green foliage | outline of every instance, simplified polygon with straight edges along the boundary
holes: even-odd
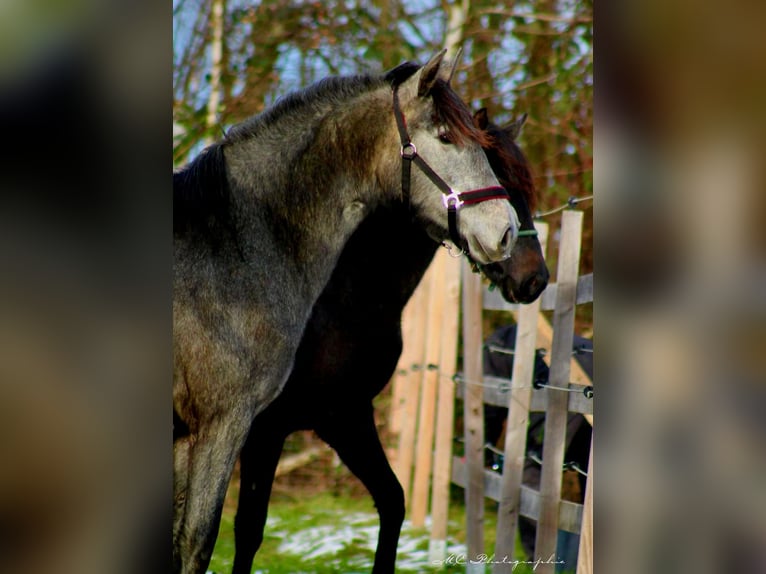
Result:
[[[386,69],[407,59],[423,59],[442,46],[451,9],[460,2],[405,2],[398,0],[359,0],[322,2],[299,0],[275,0],[252,3],[241,0],[228,0],[225,5],[225,56],[223,124],[261,110],[264,102],[327,74],[357,72],[372,69]],[[507,105],[538,103],[541,109],[549,106],[548,96],[556,90],[572,106],[563,113],[570,113],[581,103],[591,106],[587,91],[592,81],[592,56],[591,5],[586,2],[555,1],[506,3],[489,0],[474,0],[462,26],[462,43],[465,53],[462,75],[481,79],[466,85],[468,99],[489,106],[492,112],[508,111]],[[176,103],[202,109],[209,95],[205,79],[210,67],[208,54],[210,43],[209,0],[179,4],[174,15],[174,48],[175,60],[174,91]],[[554,80],[526,89],[518,87],[537,80],[541,70],[552,71]],[[304,76],[295,72],[303,67],[310,71]]]

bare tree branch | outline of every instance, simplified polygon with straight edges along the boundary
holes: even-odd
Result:
[[[479,14],[491,14],[502,15],[508,17],[557,23],[578,24],[582,23],[587,24],[592,23],[592,17],[588,16],[580,16],[566,17],[554,14],[544,13],[520,13],[509,10],[504,10],[492,8],[488,8],[479,11]]]

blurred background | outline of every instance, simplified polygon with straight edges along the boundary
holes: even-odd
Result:
[[[742,2],[647,1],[604,5],[598,16],[595,153],[597,293],[595,303],[600,345],[596,374],[602,389],[597,403],[596,459],[601,478],[596,489],[596,562],[600,571],[629,573],[656,572],[766,572],[766,417],[766,182],[766,165],[763,152],[766,134],[766,44],[755,23],[766,19],[766,5]]]

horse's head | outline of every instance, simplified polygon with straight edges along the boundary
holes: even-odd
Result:
[[[449,238],[465,247],[477,263],[487,264],[508,258],[517,236],[518,220],[484,154],[482,144],[489,144],[485,134],[474,125],[470,111],[449,85],[454,68],[443,62],[444,51],[435,56],[424,66],[413,73],[402,66],[389,73],[394,89],[394,110],[397,138],[402,146],[403,187],[409,187],[409,201],[423,221],[430,235],[439,242]],[[400,77],[409,73],[405,80]]]
[[[521,150],[515,142],[526,119],[526,115],[508,125],[501,127],[491,123],[487,115],[487,111],[483,108],[474,115],[474,124],[489,135],[490,143],[484,150],[491,166],[501,184],[508,192],[513,206],[520,219],[520,233],[509,258],[501,262],[479,266],[482,272],[495,284],[499,287],[504,298],[509,301],[527,303],[536,299],[548,284],[549,274],[538,238],[535,233],[531,235],[523,232],[534,230],[532,211],[536,206],[536,195],[533,181],[526,158]]]

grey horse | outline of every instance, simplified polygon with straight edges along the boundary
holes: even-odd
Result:
[[[175,572],[204,572],[211,558],[228,480],[255,416],[278,396],[287,379],[311,309],[329,279],[346,241],[369,212],[400,198],[405,178],[408,203],[428,234],[439,242],[457,234],[476,263],[487,264],[508,258],[518,232],[518,217],[505,197],[490,194],[499,184],[482,150],[484,134],[473,126],[471,114],[449,85],[452,72],[440,53],[394,90],[384,76],[333,77],[286,97],[266,112],[239,125],[174,176],[174,281],[173,290],[174,364],[174,497],[173,560]],[[403,168],[413,160],[417,167],[408,178],[402,177]],[[467,201],[471,193],[483,194],[481,202]]]

